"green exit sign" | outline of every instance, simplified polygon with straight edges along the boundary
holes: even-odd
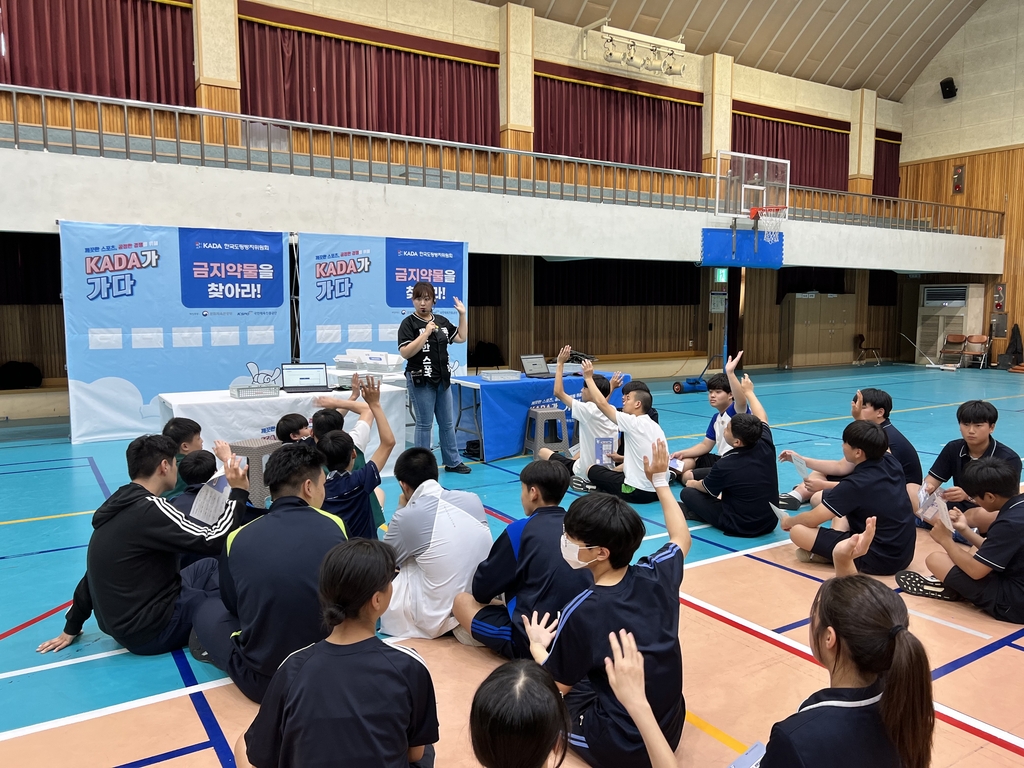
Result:
[[[714,283],[728,283],[728,268],[714,268]]]

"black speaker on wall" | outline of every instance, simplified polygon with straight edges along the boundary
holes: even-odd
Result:
[[[948,77],[940,81],[940,88],[943,99],[953,99],[957,94],[958,90],[952,77]]]

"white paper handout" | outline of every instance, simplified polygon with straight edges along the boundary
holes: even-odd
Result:
[[[683,473],[684,469],[684,465],[683,461],[679,459],[671,458],[669,462],[669,468]]]
[[[770,505],[774,513],[781,523],[790,516],[774,504],[770,503]]]
[[[948,530],[953,531],[953,526],[948,511],[947,505],[940,495],[941,491],[937,491],[931,494],[927,494],[920,507],[921,518],[926,522],[933,525],[940,523],[945,526]]]
[[[614,439],[609,437],[599,437],[595,439],[595,464],[602,466],[614,466],[614,460],[608,455],[614,451]]]
[[[803,480],[807,479],[811,473],[806,464],[805,460],[801,457],[794,455],[792,459],[792,463]]]
[[[222,515],[230,493],[230,488],[224,475],[222,471],[208,481],[199,491],[189,513],[190,517],[212,526]]]

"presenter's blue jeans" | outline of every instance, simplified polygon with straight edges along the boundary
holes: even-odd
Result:
[[[449,383],[440,382],[436,384],[427,381],[421,386],[415,386],[411,376],[406,374],[408,391],[411,399],[416,424],[414,438],[415,446],[430,449],[433,424],[435,417],[438,425],[439,437],[444,466],[457,467],[462,461],[458,453],[454,429],[452,396]]]

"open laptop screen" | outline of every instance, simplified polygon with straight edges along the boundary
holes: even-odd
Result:
[[[327,387],[327,372],[325,363],[319,363],[313,364],[305,363],[303,364],[282,364],[283,388]]]
[[[526,374],[548,374],[547,364],[543,355],[522,355],[521,360]]]

